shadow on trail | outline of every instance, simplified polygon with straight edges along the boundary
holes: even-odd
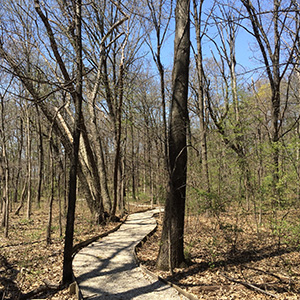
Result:
[[[119,292],[113,293],[105,291],[100,288],[95,288],[87,287],[83,286],[83,288],[89,291],[90,295],[88,298],[90,300],[104,300],[102,299],[117,300],[121,299],[124,300],[128,300],[132,299],[141,295],[144,295],[152,293],[159,289],[162,290],[162,285],[164,290],[165,289],[169,288],[168,287],[167,285],[163,285],[161,282],[157,281],[153,283],[146,286],[141,287],[133,289],[123,292]],[[154,298],[152,299],[155,299],[155,295]]]
[[[149,227],[156,227],[156,221],[150,216],[137,216],[132,219],[125,222],[117,232],[111,234],[99,241],[91,244],[87,247],[81,250],[74,258],[75,262],[73,266],[76,279],[85,299],[109,299],[114,300],[121,299],[128,300],[151,293],[151,299],[156,299],[155,293],[164,292],[169,288],[159,281],[151,283],[147,280],[143,286],[140,281],[141,274],[135,261],[133,254],[134,246],[149,233]]]
[[[102,276],[115,274],[131,270],[136,267],[134,260],[124,263],[120,266],[116,268],[113,268],[106,272],[107,266],[114,264],[113,259],[122,252],[125,251],[130,253],[136,243],[137,242],[131,242],[130,244],[126,244],[126,246],[122,247],[118,247],[118,249],[109,256],[104,258],[88,253],[81,253],[77,254],[78,257],[82,256],[82,260],[84,265],[84,261],[88,261],[90,263],[86,267],[86,272],[75,278],[78,282],[80,284],[90,278],[98,276]],[[101,247],[104,254],[105,252],[104,248],[111,248],[116,244],[112,243],[106,243]],[[120,243],[118,246],[122,244]],[[94,247],[97,248],[97,246]],[[92,261],[92,266],[91,264]]]
[[[5,299],[18,299],[21,294],[21,292],[18,287],[16,283],[16,279],[18,272],[7,260],[5,257],[0,254],[0,283],[4,288],[0,290],[0,299],[4,300]]]

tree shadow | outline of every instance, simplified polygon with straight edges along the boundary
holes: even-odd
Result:
[[[226,259],[217,260],[213,262],[209,262],[205,261],[198,263],[191,263],[189,267],[183,270],[177,271],[172,277],[171,275],[165,278],[166,280],[177,284],[181,281],[180,286],[187,288],[194,286],[184,282],[187,277],[195,275],[206,271],[210,269],[222,269],[226,270],[226,268],[234,266],[238,266],[242,267],[248,263],[254,263],[263,260],[263,259],[277,257],[297,251],[296,248],[289,247],[277,249],[277,244],[271,246],[263,247],[259,249],[255,250],[246,250],[234,253],[230,252],[225,255]],[[272,289],[278,293],[282,293],[287,292],[290,288],[289,289],[282,286],[278,286],[272,285]],[[252,284],[263,289],[268,290],[268,286],[264,284],[262,288],[260,285]]]
[[[160,290],[161,292],[165,292],[169,287],[161,282],[160,281],[156,281],[154,282],[144,286],[131,289],[127,289],[126,291],[121,291],[117,292],[107,291],[104,290],[99,287],[92,287],[88,286],[83,288],[89,293],[88,299],[91,300],[104,300],[102,299],[111,300],[121,300],[119,299],[126,300],[137,299],[137,297],[141,296],[143,297],[139,299],[156,299],[155,294],[156,291]],[[152,294],[150,295],[147,297],[148,294]],[[164,298],[167,299],[169,298]]]
[[[155,293],[170,288],[160,281],[150,282],[146,281],[145,285],[140,285],[140,280],[143,276],[133,256],[133,251],[136,244],[147,234],[140,229],[151,217],[145,216],[136,220],[127,220],[118,231],[119,237],[110,239],[103,240],[93,243],[87,248],[76,254],[75,260],[78,267],[75,267],[75,274],[77,282],[83,295],[89,299],[132,299],[141,296],[143,299],[156,299]],[[145,296],[151,293],[148,298]],[[126,237],[129,233],[129,239]]]
[[[16,283],[16,278],[19,271],[12,266],[3,255],[0,254],[0,283],[3,287],[0,291],[0,299],[17,299],[20,297],[21,293]]]

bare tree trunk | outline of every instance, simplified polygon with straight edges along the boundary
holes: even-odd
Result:
[[[184,243],[183,245],[184,231],[185,201],[186,193],[187,157],[187,147],[186,143],[188,120],[187,102],[188,90],[190,39],[189,0],[178,0],[176,6],[175,23],[176,21],[174,48],[174,62],[172,78],[173,90],[170,113],[169,142],[169,160],[170,166],[168,194],[165,206],[165,211],[161,241],[157,263],[158,268],[163,269],[173,269],[173,267],[178,267],[185,261],[184,254]]]
[[[9,235],[9,222],[10,208],[10,204],[9,185],[9,165],[7,157],[6,149],[6,145],[4,150],[3,148],[3,156],[5,163],[5,204],[6,204],[5,209],[5,229],[4,234],[7,239]]]
[[[65,151],[64,160],[64,175],[63,179],[64,178],[63,182],[64,186],[63,205],[63,209],[64,215],[66,215],[67,207],[68,191],[67,184],[68,180],[67,175],[67,155]]]
[[[75,209],[76,202],[77,180],[77,172],[79,160],[79,154],[80,134],[81,132],[83,119],[82,114],[82,87],[83,73],[82,50],[81,17],[82,19],[81,10],[81,0],[76,0],[73,5],[74,5],[76,38],[75,39],[76,63],[76,86],[74,103],[75,105],[75,113],[73,135],[73,153],[71,161],[69,181],[68,207],[64,249],[63,272],[63,284],[68,284],[73,281],[72,262],[72,257],[73,241],[74,231]]]
[[[137,142],[137,146],[135,158],[136,172],[136,177],[135,175],[136,181],[136,194],[139,195],[140,189],[140,173],[141,173],[140,169],[139,165],[140,166],[139,162],[140,156],[140,144],[141,143]],[[137,141],[139,141],[140,137],[140,133],[141,132],[137,131]],[[138,196],[137,199],[139,198]]]
[[[132,189],[132,196],[133,200],[136,200],[136,166],[135,159],[136,161],[135,145],[133,125],[133,119],[132,112],[129,113],[131,113],[130,118],[130,125],[131,143],[131,171]]]
[[[50,135],[49,140],[49,154],[50,174],[50,179],[51,185],[49,198],[49,202],[48,221],[47,228],[46,241],[47,245],[50,245],[51,244],[51,240],[52,214],[53,209],[54,191],[54,165],[53,152],[50,140],[52,138]]]
[[[43,139],[42,134],[41,121],[39,108],[37,104],[35,104],[37,115],[37,129],[38,137],[39,145],[38,143],[39,155],[39,165],[38,182],[37,193],[36,198],[38,206],[39,208],[40,206],[41,200],[41,196],[42,182],[43,176],[44,158]]]
[[[14,200],[15,204],[18,200],[19,187],[20,183],[21,165],[22,158],[23,142],[24,131],[23,130],[23,120],[20,116],[20,130],[18,146],[18,159],[17,172],[16,174],[14,186],[15,186],[13,202]]]
[[[63,228],[62,227],[62,205],[61,196],[62,198],[61,189],[61,173],[59,172],[58,176],[58,180],[57,184],[58,188],[58,197],[59,213],[59,236],[62,237]]]
[[[107,176],[105,164],[104,153],[101,137],[99,131],[98,131],[96,122],[97,120],[95,110],[95,105],[96,91],[93,91],[93,93],[91,101],[88,107],[89,107],[89,111],[91,116],[91,122],[92,133],[96,150],[99,173],[99,178],[101,189],[101,197],[102,195],[104,209],[108,212],[112,211],[111,210],[111,201],[108,189],[107,180]],[[100,80],[99,78],[98,81]]]
[[[120,196],[119,201],[119,211],[121,216],[123,216],[125,212],[125,189],[126,185],[125,180],[126,182],[126,176],[125,171],[126,173],[125,164],[125,159],[123,156],[121,159],[121,164],[119,170],[119,175],[120,179],[119,190],[118,192]]]
[[[147,144],[147,151],[148,169],[148,179],[149,183],[150,201],[150,202],[152,208],[154,203],[153,184],[153,177],[151,153],[151,139],[149,129],[149,125],[151,124],[148,124],[147,127],[147,135],[148,139]]]
[[[8,238],[9,230],[9,223],[10,205],[9,184],[9,163],[7,155],[7,145],[5,131],[5,124],[4,103],[4,96],[0,94],[1,102],[1,133],[2,155],[2,167],[4,171],[2,175],[3,175],[4,179],[3,194],[3,201],[5,205],[3,212],[4,216],[3,220],[5,229],[4,231],[4,235],[7,239]]]
[[[121,144],[122,122],[122,109],[123,105],[124,83],[124,71],[125,73],[124,65],[124,61],[125,57],[124,50],[127,42],[127,38],[122,46],[121,61],[119,67],[119,72],[118,93],[119,103],[117,104],[116,113],[115,136],[115,149],[114,172],[114,199],[111,213],[113,217],[116,213],[116,210],[119,196],[122,196],[118,192],[118,184],[120,184],[120,176],[119,168],[122,168],[121,163]]]
[[[27,218],[30,219],[31,217],[32,201],[31,197],[32,199],[31,191],[32,193],[32,183],[31,179],[32,174],[31,155],[32,146],[31,141],[30,121],[29,110],[28,106],[27,109],[27,115],[26,119],[27,125],[26,123],[27,139]]]
[[[24,204],[26,196],[26,194],[28,190],[27,186],[28,182],[25,182],[21,193],[20,199],[20,203],[17,209],[16,209],[14,214],[17,215],[19,215],[20,211],[22,208]]]
[[[165,81],[165,76],[164,67],[161,60],[161,52],[162,46],[165,40],[169,25],[172,16],[173,6],[173,1],[170,1],[169,13],[165,20],[167,24],[163,24],[163,18],[164,16],[163,11],[163,7],[166,3],[161,0],[157,2],[151,0],[147,0],[147,4],[150,11],[151,20],[154,26],[156,41],[156,52],[151,45],[149,50],[151,50],[153,59],[155,62],[159,73],[160,81],[160,89],[162,110],[163,130],[163,139],[164,151],[163,155],[164,159],[165,169],[168,170],[168,140],[166,108]],[[150,40],[148,44],[151,44]]]
[[[201,23],[202,7],[204,0],[201,0],[199,4],[199,12],[197,8],[197,4],[196,0],[193,0],[193,8],[194,12],[193,14],[196,34],[197,46],[197,54],[195,54],[197,71],[198,79],[198,96],[199,114],[198,114],[200,122],[200,146],[201,150],[202,172],[205,183],[206,191],[209,195],[210,191],[210,184],[208,164],[207,147],[207,132],[205,118],[205,112],[204,89],[204,81],[203,77],[204,73],[203,68],[202,45],[202,39],[203,35],[201,31]],[[207,206],[212,207],[211,200],[207,199]]]

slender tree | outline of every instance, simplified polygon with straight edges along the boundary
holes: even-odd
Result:
[[[3,171],[2,174],[4,179],[3,190],[3,219],[5,228],[4,233],[4,234],[7,239],[9,232],[9,225],[10,203],[9,182],[9,162],[7,152],[7,137],[5,133],[6,129],[5,124],[4,100],[4,95],[0,94],[1,116],[1,123],[0,134],[1,138],[2,154],[1,153],[2,166],[1,166]]]
[[[36,196],[37,202],[38,207],[40,207],[41,201],[43,175],[44,161],[44,149],[42,132],[42,128],[40,112],[39,108],[37,104],[35,104],[36,111],[37,115],[37,128],[38,148],[39,156],[38,154],[39,164],[38,183],[37,192]]]
[[[165,168],[168,169],[168,160],[167,162],[168,154],[167,124],[166,104],[165,77],[165,70],[164,66],[162,62],[162,57],[161,52],[165,41],[173,11],[173,0],[168,4],[170,6],[167,14],[164,13],[164,10],[167,3],[163,0],[155,1],[151,0],[147,0],[147,5],[149,9],[150,13],[150,19],[152,24],[154,28],[154,34],[156,42],[156,50],[151,42],[151,37],[150,35],[147,42],[148,44],[154,61],[158,70],[160,79],[160,90],[161,98],[163,129],[164,156],[165,160]]]
[[[31,154],[32,156],[32,142],[31,138],[32,134],[30,128],[30,109],[29,105],[27,105],[26,110],[26,129],[27,137],[26,135],[27,141],[27,168],[27,218],[29,219],[31,218],[32,210],[32,159]]]
[[[206,107],[204,87],[204,72],[202,46],[202,42],[206,28],[206,25],[202,30],[201,23],[203,4],[204,0],[197,1],[193,0],[193,16],[195,27],[196,37],[197,51],[195,52],[196,68],[198,83],[197,87],[196,92],[198,103],[198,113],[200,125],[200,145],[201,153],[202,173],[205,183],[205,188],[208,195],[211,191],[210,187],[209,172],[208,164],[207,143],[207,135],[206,112]],[[210,208],[212,205],[212,203],[207,203]]]
[[[49,140],[49,154],[50,174],[50,188],[49,203],[48,216],[48,220],[46,236],[46,241],[47,245],[50,245],[52,241],[51,240],[52,227],[53,211],[54,191],[55,174],[54,171],[54,161],[52,145],[51,146],[52,133],[50,133]]]

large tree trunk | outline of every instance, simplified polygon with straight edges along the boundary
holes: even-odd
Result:
[[[75,41],[76,61],[76,86],[74,103],[75,105],[75,113],[73,135],[73,153],[71,161],[69,177],[69,183],[68,206],[64,251],[63,270],[63,284],[68,284],[73,281],[72,262],[73,239],[74,231],[75,210],[77,185],[77,174],[79,159],[80,134],[81,132],[83,119],[82,112],[82,85],[83,74],[82,51],[81,21],[81,0],[77,0],[74,4],[76,37]]]
[[[187,153],[186,140],[188,121],[187,99],[188,93],[188,82],[189,64],[190,42],[189,35],[190,31],[189,12],[189,0],[177,0],[175,21],[176,23],[174,49],[174,61],[172,82],[173,84],[173,90],[170,114],[169,141],[169,180],[168,195],[166,201],[161,242],[157,263],[158,268],[163,269],[178,267],[184,262],[183,242],[186,189],[187,159]]]

